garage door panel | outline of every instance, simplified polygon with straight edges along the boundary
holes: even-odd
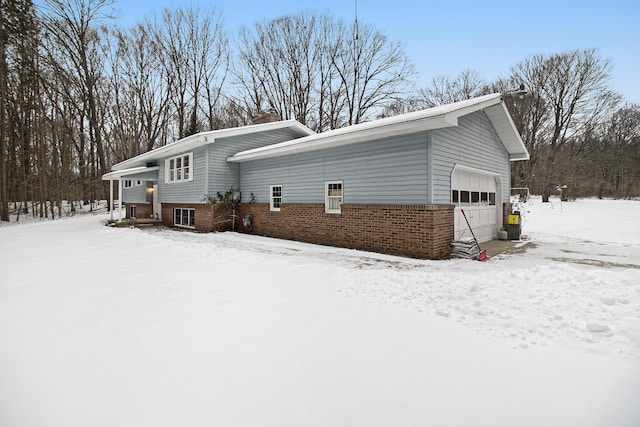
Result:
[[[460,197],[455,210],[454,227],[456,239],[463,238],[471,238],[472,234],[462,214],[461,209],[463,209],[478,241],[483,242],[497,238],[499,211],[500,207],[496,205],[489,205],[489,199],[495,200],[495,194],[501,191],[494,175],[459,170],[454,172],[451,177],[452,189],[462,192],[475,192],[486,193],[483,197],[482,193],[478,202],[475,197],[467,202],[464,197]],[[489,197],[490,193],[494,193],[494,197]]]

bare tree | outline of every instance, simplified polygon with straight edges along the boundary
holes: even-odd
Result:
[[[246,28],[242,29],[239,45],[239,61],[234,72],[248,110],[259,110],[265,108],[274,108],[285,118],[293,118],[320,131],[358,123],[379,111],[402,95],[407,88],[408,79],[413,75],[413,67],[399,44],[390,42],[385,35],[368,26],[348,25],[327,15],[320,17],[301,15],[282,17],[265,24],[255,24],[251,31]]]
[[[82,119],[80,125],[82,130],[78,136],[83,140],[78,147],[85,149],[84,138],[88,139],[89,144],[88,157],[88,171],[84,171],[80,164],[80,173],[85,175],[85,181],[89,184],[82,195],[85,201],[96,199],[98,195],[106,194],[105,187],[100,179],[107,169],[107,162],[103,141],[105,128],[103,96],[106,91],[100,87],[104,83],[106,54],[100,38],[107,35],[106,29],[100,25],[110,18],[107,8],[113,4],[113,0],[46,0],[44,9],[46,13],[42,18],[48,42],[48,57],[52,66],[56,68],[56,72],[64,75],[73,93],[71,97],[77,104],[76,108]],[[102,189],[96,194],[96,189]]]
[[[474,98],[488,93],[488,89],[487,85],[481,78],[476,71],[470,70],[465,70],[453,78],[442,76],[434,77],[431,82],[431,85],[421,89],[418,92],[418,99],[423,106],[422,108],[428,108]]]
[[[356,124],[367,119],[369,112],[376,109],[383,109],[406,92],[408,80],[414,75],[414,67],[399,43],[389,41],[386,35],[377,31],[371,25],[359,25],[356,21],[350,38],[344,40],[341,49],[336,50],[332,58],[332,62],[338,73],[345,92],[348,125]]]
[[[235,72],[236,77],[243,90],[249,109],[256,113],[263,108],[275,109],[284,119],[295,119],[304,124],[310,121],[313,106],[313,98],[317,73],[316,61],[319,54],[314,43],[314,35],[317,19],[313,16],[299,14],[292,16],[285,16],[266,23],[256,23],[251,31],[244,26],[240,32],[239,59],[240,63]]]
[[[171,100],[177,120],[178,139],[199,131],[203,128],[199,114],[204,111],[209,128],[213,123],[213,113],[221,95],[227,72],[229,54],[227,37],[222,23],[221,14],[215,9],[205,12],[191,8],[174,11],[167,9],[163,11],[161,22],[156,22],[153,26],[156,43],[163,56],[166,76],[170,77]],[[201,95],[206,98],[203,104],[200,99]]]
[[[540,112],[546,109],[547,119],[545,123],[545,156],[541,161],[543,201],[547,201],[550,195],[558,185],[565,185],[565,177],[562,170],[556,166],[556,157],[560,150],[566,148],[570,142],[575,143],[578,135],[605,118],[619,102],[620,97],[609,89],[607,84],[610,79],[611,66],[609,61],[599,57],[594,49],[576,50],[548,56],[536,55],[517,64],[513,70],[514,79],[524,81],[540,106]]]
[[[118,43],[115,52],[115,57],[111,60],[113,97],[112,96],[111,117],[112,125],[110,147],[115,156],[114,161],[121,161],[165,144],[161,139],[169,120],[170,77],[162,66],[162,58],[159,53],[148,25],[140,24],[126,32],[118,31],[114,34]]]

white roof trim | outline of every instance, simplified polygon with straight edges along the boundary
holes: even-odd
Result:
[[[346,145],[364,141],[370,141],[390,136],[407,134],[447,127],[457,126],[459,117],[481,110],[496,109],[489,117],[512,160],[518,160],[528,158],[528,153],[503,103],[501,94],[496,93],[472,99],[396,116],[355,125],[280,143],[241,152],[227,159],[232,162],[240,162],[280,156]]]
[[[102,180],[113,180],[120,179],[123,177],[140,173],[147,172],[156,171],[160,169],[157,165],[152,167],[137,167],[115,171],[110,172],[102,176]]]
[[[286,120],[261,124],[244,126],[240,127],[203,132],[189,136],[173,143],[155,149],[131,158],[112,166],[112,171],[123,170],[151,161],[156,161],[174,154],[178,154],[204,145],[214,143],[216,139],[252,134],[258,132],[267,132],[273,130],[288,128],[292,129],[301,135],[310,135],[316,133],[309,128],[295,120]]]

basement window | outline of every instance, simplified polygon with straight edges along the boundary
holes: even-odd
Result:
[[[175,226],[191,228],[195,228],[195,209],[181,208],[174,208],[174,224]]]

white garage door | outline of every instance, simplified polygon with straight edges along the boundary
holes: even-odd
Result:
[[[495,239],[497,236],[501,205],[500,196],[501,192],[500,181],[497,175],[483,172],[456,168],[452,174],[452,191],[451,200],[455,207],[455,239],[473,237],[461,211],[463,209],[476,237],[479,242],[483,242]]]

